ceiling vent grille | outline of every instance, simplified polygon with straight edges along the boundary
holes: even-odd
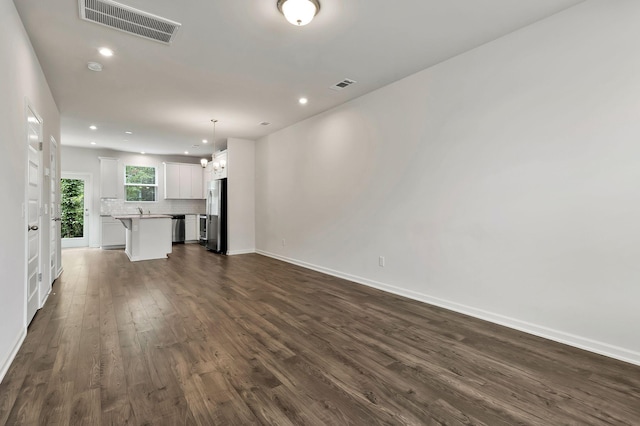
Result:
[[[168,44],[173,41],[181,24],[179,23],[108,0],[79,0],[80,12],[80,17],[85,20],[89,21],[138,36]]]
[[[351,79],[345,79],[329,87],[330,89],[338,91],[342,90],[351,85],[356,83],[356,81]]]

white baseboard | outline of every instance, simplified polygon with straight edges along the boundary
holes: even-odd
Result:
[[[52,288],[49,289],[49,290],[42,301],[41,301],[40,305],[38,309],[42,309],[46,303],[50,294],[51,294],[52,290]]]
[[[0,371],[0,383],[3,380],[18,352],[20,348],[26,337],[27,332],[26,327],[21,330],[21,332],[15,341],[12,349],[10,353],[8,358],[2,362],[2,365]]]
[[[640,353],[616,346],[524,321],[465,305],[375,281],[334,270],[261,250],[256,250],[256,253],[309,269],[378,289],[384,291],[467,315],[494,323],[544,338],[629,363],[640,366]]]
[[[256,250],[254,249],[245,249],[241,250],[237,250],[229,251],[228,250],[227,255],[232,255],[249,254],[256,253]]]

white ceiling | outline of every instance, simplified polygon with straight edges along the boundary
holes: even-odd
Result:
[[[187,149],[194,157],[212,153],[211,143],[204,145],[202,139],[211,140],[213,129],[210,118],[218,119],[216,140],[232,137],[255,139],[357,97],[579,3],[584,0],[321,0],[321,9],[315,20],[305,27],[294,27],[278,12],[275,0],[120,0],[123,4],[182,23],[177,38],[170,46],[130,35],[79,19],[78,0],[14,0],[33,44],[61,113],[62,144],[75,146],[104,148],[162,154],[181,154]],[[358,83],[338,93],[327,88],[345,78],[355,79]],[[87,70],[88,61],[100,61],[105,69],[99,73]],[[101,57],[97,50],[103,46],[111,47],[116,53],[112,58]],[[302,107],[297,101],[300,96],[309,97],[309,103]],[[91,123],[99,127],[95,132],[89,129]],[[263,121],[272,122],[270,126],[258,125]]]

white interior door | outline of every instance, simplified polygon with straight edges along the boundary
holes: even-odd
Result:
[[[58,273],[59,254],[58,247],[58,241],[60,237],[60,229],[61,213],[60,208],[58,172],[57,157],[57,141],[51,136],[50,147],[50,215],[51,219],[50,230],[50,282],[53,283],[57,277]]]
[[[63,172],[61,175],[61,240],[62,248],[81,247],[88,247],[89,243],[89,238],[88,234],[90,217],[91,183],[91,176],[88,174]]]
[[[40,269],[40,233],[41,221],[40,194],[40,152],[42,145],[42,121],[29,106],[27,110],[27,185],[26,216],[27,252],[26,315],[26,324],[30,323],[39,307],[39,283],[42,277]]]

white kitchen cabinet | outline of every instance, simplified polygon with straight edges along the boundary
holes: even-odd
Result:
[[[114,219],[110,216],[106,217],[102,216],[101,219],[101,248],[106,249],[121,248],[125,246],[126,232],[125,228],[119,220]]]
[[[212,162],[213,169],[212,174],[212,180],[227,178],[228,159],[227,150],[216,153],[215,158]]]
[[[181,164],[179,167],[179,194],[181,199],[188,199],[192,198],[192,175],[190,166]]]
[[[197,215],[185,215],[185,241],[198,241],[197,224]]]
[[[217,179],[227,178],[228,159],[227,150],[216,153],[215,160],[211,160],[203,171],[202,186],[202,198],[206,199],[209,181],[210,182]]]
[[[165,171],[164,169],[165,175],[164,176],[165,186],[164,199],[176,199],[180,198],[180,165],[176,163],[165,163],[164,165]]]
[[[165,179],[165,199],[203,199],[202,180],[202,167],[198,164],[170,163],[164,163]]]
[[[199,199],[203,198],[203,169],[201,165],[196,165],[195,167],[191,167],[191,194],[193,199]]]
[[[104,199],[114,198],[118,198],[119,187],[118,164],[119,160],[115,158],[99,157],[100,161],[100,197]]]
[[[125,229],[125,251],[131,262],[154,259],[162,259],[167,258],[172,251],[172,216],[160,214],[134,214],[132,215],[119,215],[115,216],[122,224]]]
[[[203,171],[203,183],[202,192],[203,194],[202,196],[205,200],[207,197],[208,185],[213,179],[213,163],[209,162],[206,167]]]

